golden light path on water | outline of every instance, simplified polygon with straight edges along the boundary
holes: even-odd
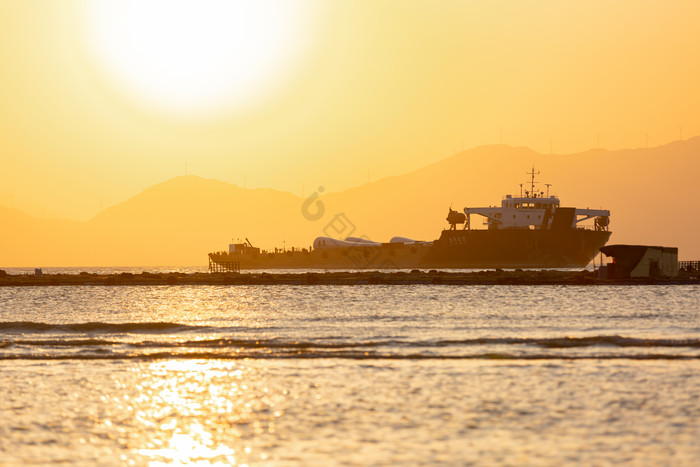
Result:
[[[591,465],[603,459],[630,460],[644,455],[659,461],[663,452],[678,461],[677,465],[691,465],[695,428],[692,411],[680,416],[677,406],[691,408],[698,392],[683,375],[697,367],[694,362],[672,362],[674,370],[669,376],[668,362],[648,362],[641,373],[617,362],[578,363],[460,362],[438,361],[425,362],[365,363],[323,361],[305,362],[262,360],[244,361],[173,360],[131,365],[114,387],[116,396],[102,405],[106,410],[89,444],[96,447],[116,437],[120,459],[127,464],[156,466],[178,464],[211,465],[305,465],[342,459],[352,465],[361,465],[368,460],[389,460],[393,463],[452,463],[460,458],[468,463],[488,458],[493,464],[520,465],[566,459],[567,453]],[[646,444],[643,440],[660,436],[667,448]],[[669,431],[659,430],[666,420],[676,423]],[[666,388],[667,397],[655,397]]]
[[[250,373],[258,370],[226,364],[219,361],[183,361],[179,360],[153,363],[138,373],[139,384],[135,388],[139,395],[132,400],[126,394],[118,410],[136,411],[134,420],[142,437],[143,446],[133,450],[154,465],[169,465],[173,463],[193,463],[201,465],[240,465],[241,456],[250,457],[252,449],[243,438],[242,428],[255,435],[275,432],[274,419],[282,415],[282,411],[275,410],[275,403],[287,393],[274,394],[264,387],[261,394],[254,393],[245,382]],[[264,461],[267,457],[266,452],[257,453],[257,461]]]

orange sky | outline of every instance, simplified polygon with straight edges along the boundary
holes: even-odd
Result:
[[[342,190],[371,180],[411,171],[464,148],[501,142],[546,153],[575,153],[599,146],[612,149],[654,146],[700,134],[700,64],[695,57],[700,38],[700,3],[691,1],[436,1],[300,1],[296,10],[279,15],[281,5],[270,2],[196,2],[197,15],[172,15],[173,2],[155,1],[141,17],[116,14],[113,1],[103,0],[107,16],[99,17],[101,1],[28,2],[24,0],[6,0],[0,3],[0,144],[0,203],[38,216],[86,219],[147,187],[185,172],[185,160],[188,173],[252,187],[272,187],[300,194],[323,184],[329,192]],[[229,37],[220,24],[232,24],[240,34]],[[133,54],[143,54],[140,62],[128,62]],[[251,3],[268,7],[250,12]],[[222,80],[230,88],[216,91]]]

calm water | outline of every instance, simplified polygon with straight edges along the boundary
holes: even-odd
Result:
[[[597,287],[447,286],[401,286],[272,286],[50,287],[0,288],[0,409],[0,464],[42,464],[52,462],[110,465],[178,463],[272,465],[558,465],[565,464],[700,465],[700,286],[601,286]]]

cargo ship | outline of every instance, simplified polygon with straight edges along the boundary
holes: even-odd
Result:
[[[602,209],[584,209],[561,206],[559,198],[548,193],[536,189],[534,166],[531,172],[530,189],[517,196],[505,195],[498,207],[467,207],[461,212],[450,209],[446,218],[448,226],[435,241],[421,241],[403,237],[394,237],[388,242],[376,242],[365,238],[349,237],[344,239],[317,237],[310,248],[265,251],[253,246],[251,242],[230,244],[228,251],[209,253],[210,270],[229,271],[244,269],[406,269],[444,268],[457,269],[480,268],[576,268],[586,267],[610,238],[610,211]],[[482,221],[482,228],[473,228],[472,216],[478,216]]]

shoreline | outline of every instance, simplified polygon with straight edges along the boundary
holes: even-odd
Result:
[[[429,271],[415,270],[408,272],[385,272],[375,271],[341,272],[257,273],[252,271],[240,273],[157,273],[143,272],[139,274],[130,273],[104,274],[82,272],[78,274],[43,274],[39,276],[27,274],[0,274],[0,287],[45,286],[144,286],[203,285],[207,286],[222,285],[681,285],[700,284],[700,276],[680,276],[673,278],[651,278],[599,279],[596,271],[519,270],[507,271],[497,269],[462,273],[458,272]]]

